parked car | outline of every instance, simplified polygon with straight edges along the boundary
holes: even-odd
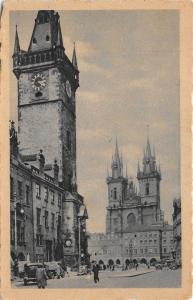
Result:
[[[64,275],[64,271],[62,267],[61,268],[61,263],[59,262],[54,261],[50,262],[46,262],[45,264],[46,268],[46,272],[49,279],[57,277],[59,279],[61,276],[63,279]]]
[[[156,263],[155,266],[156,270],[162,270],[162,264],[160,263]]]
[[[91,272],[87,265],[81,265],[78,272],[78,275],[86,275],[90,273],[91,273]]]
[[[24,279],[24,284],[25,286],[29,283],[27,282],[35,282],[33,283],[37,282],[36,275],[36,271],[39,266],[43,267],[43,264],[39,263],[29,263],[25,265],[24,272],[24,276],[23,281]]]
[[[178,268],[178,266],[177,262],[173,259],[168,259],[166,262],[169,269],[174,270]]]

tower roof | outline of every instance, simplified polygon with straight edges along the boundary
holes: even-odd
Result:
[[[72,63],[75,69],[78,70],[78,66],[76,52],[75,43],[74,41],[74,46],[72,58]]]
[[[56,45],[62,47],[63,47],[63,41],[61,29],[60,23],[58,20],[58,30],[57,41]]]
[[[59,14],[53,10],[42,10],[38,11],[37,17],[35,21],[35,24],[30,43],[28,51],[33,52],[49,49],[57,45],[63,47],[63,44],[61,30],[59,20]]]
[[[15,40],[14,49],[14,53],[12,54],[18,54],[20,51],[19,36],[18,38],[17,24],[16,26]]]

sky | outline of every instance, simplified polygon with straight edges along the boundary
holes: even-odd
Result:
[[[147,138],[147,128],[149,124],[149,132],[150,142],[155,148],[157,162],[160,162],[162,175],[161,188],[161,207],[165,213],[165,220],[172,223],[173,199],[180,195],[180,104],[179,47],[179,20],[178,11],[173,10],[130,10],[118,11],[63,11],[59,12],[64,45],[66,53],[71,60],[73,48],[73,42],[76,41],[77,56],[80,73],[80,87],[77,92],[76,98],[77,108],[77,168],[78,190],[84,196],[89,216],[88,225],[88,232],[105,232],[105,222],[106,208],[108,204],[106,178],[108,165],[110,169],[112,155],[114,151],[116,136],[125,167],[127,163],[128,175],[136,181],[138,159],[142,167],[143,151]],[[17,84],[16,79],[12,72],[12,56],[14,44],[15,28],[17,23],[21,49],[27,50],[30,40],[37,12],[33,11],[18,12],[11,12],[10,25],[10,87],[12,92],[10,102],[10,119],[17,121]]]

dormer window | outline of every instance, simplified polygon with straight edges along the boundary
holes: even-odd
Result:
[[[36,38],[34,36],[33,40],[33,44],[36,44],[37,42]]]

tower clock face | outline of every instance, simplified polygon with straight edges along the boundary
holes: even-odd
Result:
[[[67,79],[66,84],[66,91],[69,98],[71,98],[72,92],[70,83]]]
[[[37,73],[33,75],[32,78],[32,86],[35,91],[39,91],[45,88],[46,84],[46,80],[45,76],[41,73]]]

